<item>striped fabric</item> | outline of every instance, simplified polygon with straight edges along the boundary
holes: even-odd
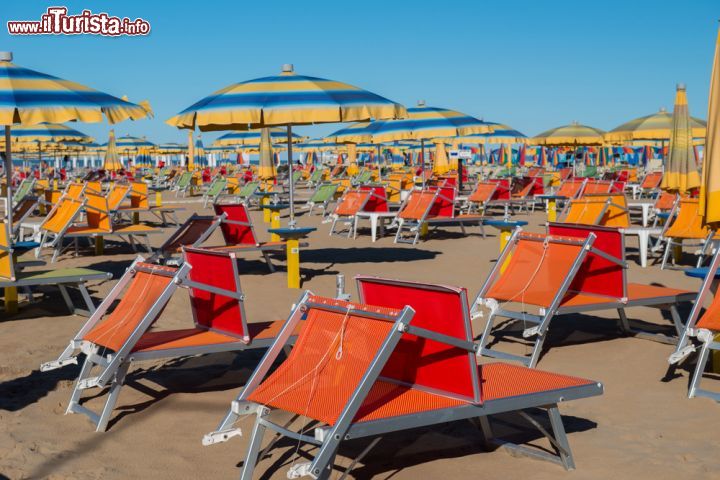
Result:
[[[6,61],[0,61],[0,124],[7,125],[18,123],[25,125],[39,124],[44,122],[61,123],[70,121],[101,122],[104,115],[111,124],[127,119],[140,119],[152,114],[149,105],[137,105],[79,84],[22,67]]]
[[[373,119],[402,118],[407,114],[403,106],[378,95],[341,82],[294,74],[292,68],[285,68],[280,75],[260,78],[230,85],[195,103],[166,122],[179,128],[198,128],[202,131],[233,130],[245,130],[271,126],[358,121]]]
[[[366,124],[352,125],[330,135],[336,142],[353,143],[361,143],[365,142],[382,143],[398,140],[426,140],[436,138],[460,136],[493,132],[490,124],[468,115],[452,110],[426,106],[421,103],[416,107],[407,109],[408,118],[399,120],[379,120]]]
[[[569,125],[563,126],[548,130],[539,134],[531,139],[530,143],[537,145],[599,145],[603,144],[605,131],[574,122]]]
[[[113,130],[111,130],[109,134],[109,140],[106,145],[103,168],[108,171],[112,171],[121,170],[123,167],[123,165],[119,158],[117,149],[116,144],[116,138]]]
[[[700,177],[693,147],[686,91],[684,85],[678,85],[677,89],[673,115],[672,129],[668,156],[665,161],[664,172],[661,186],[662,190],[684,194],[700,186]]]
[[[711,224],[712,228],[717,228],[720,223],[720,29],[717,36],[712,71],[710,81],[709,108],[708,119],[709,119],[702,172],[702,186],[700,190],[700,211],[703,218],[704,225]]]
[[[623,124],[608,132],[605,136],[606,141],[613,142],[620,142],[636,140],[666,140],[670,138],[672,129],[672,121],[673,115],[663,108],[657,113],[637,118]],[[702,119],[690,117],[690,125],[692,129],[692,134],[694,138],[706,137],[706,122]]]
[[[87,135],[79,131],[62,124],[48,123],[42,123],[34,125],[21,125],[13,126],[11,133],[11,142],[56,142],[73,141],[80,142],[91,142],[94,140]],[[4,145],[4,137],[0,141]]]
[[[457,140],[462,143],[467,144],[483,144],[487,143],[491,144],[504,143],[526,143],[528,140],[527,136],[507,125],[490,122],[488,123],[493,129],[493,131],[489,133],[478,134],[456,137],[453,141]]]
[[[219,137],[213,142],[212,146],[259,146],[261,139],[261,130],[240,131],[230,132]],[[280,127],[270,128],[270,138],[272,143],[287,143],[287,133],[285,128]],[[306,137],[292,133],[293,143],[297,143],[306,140]]]
[[[137,150],[156,146],[151,142],[144,138],[134,137],[127,135],[126,136],[120,137],[116,139],[116,145],[119,150],[123,151]]]
[[[164,143],[166,144],[161,144],[154,146],[151,150],[152,153],[165,154],[175,154],[184,153],[188,150],[186,145],[182,145],[178,143]]]

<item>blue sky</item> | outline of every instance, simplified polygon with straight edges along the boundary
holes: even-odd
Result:
[[[154,142],[185,141],[186,135],[163,122],[195,101],[232,83],[277,73],[283,63],[293,63],[298,73],[348,82],[412,107],[421,98],[429,105],[451,108],[491,121],[506,123],[529,135],[576,120],[606,130],[632,118],[654,112],[663,105],[671,110],[676,82],[687,83],[691,114],[705,119],[712,58],[720,15],[720,2],[714,0],[552,1],[548,0],[415,2],[398,0],[350,2],[326,1],[203,1],[41,2],[29,0],[5,0],[1,9],[0,50],[12,50],[17,64],[79,82],[115,95],[128,95],[131,100],[150,100],[156,115],[154,119],[114,125],[117,134],[145,135]],[[85,8],[118,16],[141,17],[151,22],[153,32],[148,37],[42,36],[9,36],[4,24],[8,20],[37,20],[49,5],[66,5],[72,14]],[[111,127],[106,123],[76,125],[103,143]],[[316,137],[340,128],[340,124],[301,128],[301,133]],[[203,134],[206,144],[218,135]]]

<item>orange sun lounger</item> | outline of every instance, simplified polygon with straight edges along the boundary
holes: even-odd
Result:
[[[703,389],[700,385],[703,378],[707,363],[711,353],[717,354],[720,350],[720,296],[715,292],[713,297],[709,303],[708,298],[714,284],[717,280],[716,275],[720,266],[720,249],[713,257],[686,324],[684,330],[677,343],[675,351],[668,357],[671,365],[680,363],[693,352],[699,350],[693,375],[689,386],[688,397],[705,397],[720,402],[720,392]],[[701,314],[702,309],[707,306],[706,310]],[[692,338],[697,340],[694,345]]]
[[[474,190],[467,198],[466,203],[468,213],[477,212],[484,215],[486,207],[492,199],[495,192],[498,187],[497,182],[478,182]]]
[[[156,261],[165,264],[177,263],[175,256],[182,253],[182,247],[197,247],[207,240],[220,225],[225,216],[204,216],[193,214],[163,243],[148,260],[150,263]]]
[[[483,223],[486,217],[475,214],[455,214],[455,206],[456,190],[452,186],[447,187],[439,187],[412,191],[401,207],[397,215],[397,230],[394,242],[416,244],[420,237],[423,225],[434,226],[447,226],[460,225],[463,234],[466,234],[465,225],[478,225],[484,238],[484,232]]]
[[[82,351],[86,355],[66,412],[86,414],[101,432],[106,429],[128,370],[134,361],[163,359],[268,347],[284,322],[247,323],[235,256],[231,253],[185,248],[185,262],[177,268],[145,263],[141,256],[136,259],[87,322],[80,330],[57,360],[43,364],[40,370],[47,371],[77,362],[77,354]],[[190,328],[171,330],[150,330],[178,287],[188,289],[194,325]],[[109,388],[106,402],[100,415],[81,405],[81,395],[87,390]]]
[[[338,221],[343,220],[348,224],[348,231],[347,235],[349,239],[353,234],[354,216],[365,208],[369,203],[376,202],[384,197],[386,204],[387,202],[384,192],[385,188],[379,185],[378,189],[382,189],[383,193],[382,197],[378,193],[376,188],[368,186],[362,186],[352,189],[346,188],[342,196],[338,201],[333,213],[329,215],[326,221],[331,222],[331,226],[329,235],[333,235]]]
[[[669,260],[671,251],[675,248],[682,248],[684,242],[691,242],[686,244],[700,247],[696,266],[700,266],[713,241],[720,239],[714,232],[702,224],[702,218],[699,211],[699,198],[680,198],[675,204],[670,213],[660,237],[659,244],[664,241],[665,245],[661,269],[665,268]]]
[[[257,467],[263,438],[268,430],[298,443],[307,443],[317,447],[307,462],[292,462],[287,478],[330,478],[338,449],[343,441],[374,437],[361,457],[365,456],[385,434],[461,420],[477,419],[487,443],[496,442],[488,416],[508,412],[518,413],[550,438],[550,452],[501,440],[496,441],[514,452],[552,461],[572,470],[574,463],[558,408],[558,403],[602,394],[602,385],[594,381],[499,363],[477,365],[466,292],[460,288],[387,280],[371,277],[359,277],[360,303],[325,298],[306,292],[291,313],[283,328],[217,430],[204,438],[205,445],[220,442],[238,434],[239,429],[233,425],[243,416],[254,415],[255,421],[243,465],[241,479],[250,480]],[[304,417],[314,425],[297,430],[276,423],[273,412],[285,412]],[[275,370],[271,369],[302,317],[304,324],[288,357]],[[524,409],[544,409],[549,417],[549,425],[527,416]]]
[[[577,199],[570,200],[566,206],[563,215],[563,223],[574,223],[588,225],[599,225],[623,228],[628,228],[630,224],[629,210],[627,206],[627,201],[624,194],[589,194]]]
[[[479,344],[479,354],[494,358],[519,361],[531,367],[537,365],[551,321],[555,316],[604,310],[618,310],[621,331],[635,336],[675,344],[677,337],[651,333],[631,328],[625,313],[626,308],[643,306],[670,310],[676,335],[680,335],[683,327],[677,308],[678,303],[691,301],[694,297],[693,292],[671,288],[627,282],[623,231],[611,227],[556,223],[550,223],[548,235],[532,234],[516,230],[481,289],[474,303],[473,312],[475,318],[482,316],[482,306],[490,310]],[[522,338],[529,339],[533,346],[529,355],[518,355],[491,348],[491,337],[501,335],[510,324],[505,323],[496,329],[496,322],[500,319],[523,322]]]

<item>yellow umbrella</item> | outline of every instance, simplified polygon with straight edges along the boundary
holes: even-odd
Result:
[[[665,163],[665,168],[661,188],[668,191],[684,193],[700,186],[700,178],[697,167],[692,139],[692,130],[689,119],[689,112],[685,85],[680,83],[677,87],[673,118],[673,123],[668,156]]]
[[[106,149],[103,167],[107,171],[114,171],[121,170],[123,166],[119,159],[117,150],[116,141],[114,130],[110,130],[109,139]]]
[[[265,180],[274,179],[276,175],[273,157],[273,149],[271,141],[270,130],[269,128],[262,128],[261,132],[260,151],[260,155],[258,173],[259,178]]]
[[[700,211],[704,218],[703,222],[707,224],[720,222],[720,30],[717,40],[710,85],[707,132],[702,173],[702,183],[700,191]]]
[[[347,171],[348,175],[355,175],[359,170],[357,163],[357,144],[353,143],[346,144],[347,153],[347,157],[349,165]]]
[[[448,159],[444,142],[440,141],[441,142],[435,142],[435,155],[433,168],[433,172],[440,175],[447,173],[450,169]]]
[[[191,129],[188,133],[188,150],[187,163],[186,167],[188,171],[194,171],[194,162],[195,150],[193,138],[193,133]]]

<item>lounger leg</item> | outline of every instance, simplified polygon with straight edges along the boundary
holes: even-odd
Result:
[[[669,239],[668,238],[666,242],[666,246],[661,265],[661,270],[665,269],[670,253],[672,249],[672,244],[673,242]]]
[[[338,216],[334,216],[330,230],[330,231],[329,235],[331,236],[334,232],[335,227],[338,220]]]
[[[261,444],[266,430],[266,426],[262,425],[261,420],[264,415],[258,412],[255,424],[251,436],[241,475],[241,480],[252,480],[254,470],[257,462]]]
[[[477,355],[480,356],[482,355],[484,350],[485,350],[493,327],[495,315],[492,313],[490,313],[479,342],[479,347],[477,351]]]
[[[631,330],[627,317],[623,308],[618,308],[617,310],[619,317],[620,321],[620,325],[622,332],[627,335],[631,333]]]
[[[80,292],[83,299],[86,304],[87,308],[87,315],[90,316],[95,312],[95,306],[84,283],[77,283],[77,287]],[[80,309],[75,309],[75,313],[78,313],[82,312]]]
[[[79,406],[79,402],[82,392],[82,391],[79,387],[80,382],[85,379],[89,377],[92,369],[94,365],[92,361],[88,358],[86,358],[83,363],[72,393],[68,406],[65,413],[67,414],[71,413],[75,413],[76,406]]]
[[[678,311],[676,305],[671,305],[669,310],[677,333],[678,337],[682,335],[685,330],[683,323]]]
[[[267,265],[271,273],[273,273],[276,271],[268,252],[262,250],[262,254]]]
[[[547,328],[541,324],[539,328],[533,349],[528,361],[526,365],[530,368],[534,368],[538,362],[546,336]]]
[[[698,357],[697,363],[689,389],[688,398],[692,398],[696,396],[709,356],[709,345],[706,343],[704,343]]]
[[[75,308],[69,295],[67,291],[66,286],[62,284],[57,285],[60,291],[62,297],[71,314],[75,314]]]
[[[118,399],[120,391],[123,385],[130,363],[125,361],[119,368],[109,390],[108,398],[104,406],[101,414],[99,418],[96,430],[99,432],[107,430],[107,425],[111,416]]]
[[[555,439],[558,444],[559,455],[563,465],[567,471],[575,469],[575,465],[560,413],[557,404],[548,409],[548,413],[553,432]]]

